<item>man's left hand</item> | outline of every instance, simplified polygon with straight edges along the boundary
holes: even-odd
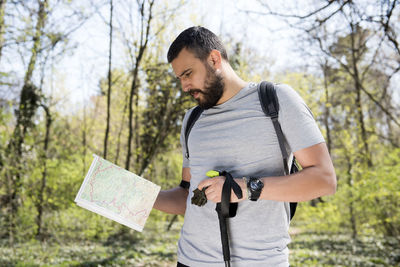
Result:
[[[223,176],[216,176],[218,177],[209,178],[205,179],[199,183],[198,187],[199,191],[203,189],[203,187],[208,187],[205,191],[205,192],[207,199],[215,203],[217,203],[221,202],[222,189],[226,178]],[[234,178],[235,182],[241,187],[243,193],[243,197],[239,200],[232,189],[231,192],[231,198],[230,202],[239,202],[247,198],[247,195],[246,186],[242,178]]]

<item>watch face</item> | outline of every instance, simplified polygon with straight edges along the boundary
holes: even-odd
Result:
[[[250,189],[253,191],[257,191],[262,189],[263,187],[263,183],[258,179],[254,179],[256,180],[251,180],[250,183]]]

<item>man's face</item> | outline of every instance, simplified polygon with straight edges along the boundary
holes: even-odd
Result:
[[[178,79],[180,79],[182,86],[184,92],[191,94],[194,99],[198,102],[199,106],[205,109],[208,109],[216,105],[220,99],[224,91],[224,83],[222,75],[218,73],[210,66],[208,62],[204,62],[194,56],[195,55],[184,48],[179,54],[177,58],[173,60],[171,64]]]

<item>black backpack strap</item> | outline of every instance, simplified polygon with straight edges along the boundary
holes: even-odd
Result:
[[[264,81],[260,83],[258,89],[259,97],[261,104],[263,110],[266,115],[271,118],[277,135],[280,148],[282,155],[285,175],[289,175],[288,162],[288,155],[284,143],[284,136],[280,124],[278,120],[279,108],[279,104],[274,85],[273,83]]]
[[[187,121],[185,128],[185,139],[186,149],[186,153],[185,155],[188,160],[189,158],[189,152],[188,143],[188,139],[190,132],[193,127],[193,126],[204,110],[201,107],[197,106],[192,110],[192,111]]]
[[[283,160],[284,170],[284,175],[289,175],[288,162],[289,157],[284,144],[284,136],[280,124],[278,120],[279,110],[279,103],[274,84],[270,82],[263,81],[259,84],[258,89],[259,99],[261,103],[262,108],[266,116],[270,117],[273,123],[275,129],[279,144]],[[295,213],[297,206],[297,202],[290,202],[290,219],[292,219]],[[292,166],[291,164],[290,174],[298,171],[298,167],[296,164],[295,159],[293,156]]]

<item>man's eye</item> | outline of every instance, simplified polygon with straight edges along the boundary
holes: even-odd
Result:
[[[191,74],[191,72],[189,72],[185,74],[185,77],[189,77]]]

